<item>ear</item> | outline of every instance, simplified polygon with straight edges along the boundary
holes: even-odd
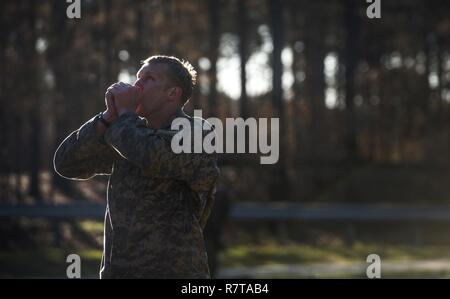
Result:
[[[181,88],[177,86],[176,86],[169,89],[169,93],[168,95],[170,100],[177,100],[181,98],[182,92]]]

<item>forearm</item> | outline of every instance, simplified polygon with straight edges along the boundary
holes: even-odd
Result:
[[[107,128],[112,125],[117,118],[117,115],[116,115],[112,113],[108,110],[105,110],[107,111],[101,113],[99,118],[97,122],[95,122],[95,127],[96,135],[99,140],[104,140],[104,134]]]
[[[210,214],[214,201],[214,195],[215,187],[219,174],[216,156],[212,154],[201,153],[197,154],[183,153],[175,154],[171,148],[171,134],[166,134],[160,135],[161,131],[156,132],[140,124],[138,116],[134,113],[122,114],[113,125],[107,129],[104,138],[106,142],[110,145],[123,157],[141,169],[143,175],[184,181],[187,185],[193,191],[191,200],[193,210],[198,221],[202,228],[204,227]]]
[[[162,167],[161,162],[168,159],[167,155],[174,153],[169,153],[170,149],[170,144],[167,148],[167,141],[161,136],[156,135],[154,130],[146,128],[136,114],[132,112],[128,112],[119,116],[115,123],[110,126],[106,131],[104,138],[105,142],[109,144],[121,156],[142,169],[144,173],[148,173],[154,175],[165,176],[166,172]],[[172,160],[172,164],[176,161]]]
[[[109,174],[111,169],[112,164],[111,153],[114,153],[109,146],[102,140],[106,128],[98,121],[94,117],[84,124],[77,130],[71,133],[60,145],[56,151],[54,157],[54,166],[57,173],[67,178],[78,179],[87,179],[96,174]]]
[[[154,176],[182,180],[189,182],[193,180],[199,169],[210,168],[215,163],[211,163],[213,156],[206,154],[174,153],[171,148],[171,141],[172,135],[149,129],[140,123],[139,117],[134,113],[125,113],[119,117],[115,123],[106,131],[104,138],[106,142],[110,145],[123,157],[142,169],[144,175]]]

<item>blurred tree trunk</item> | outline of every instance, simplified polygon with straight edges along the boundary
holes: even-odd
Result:
[[[8,156],[14,154],[11,150],[11,142],[10,144],[11,136],[10,117],[6,112],[12,113],[11,108],[6,99],[7,78],[5,75],[6,69],[6,50],[8,33],[10,32],[9,19],[6,19],[6,8],[4,2],[0,2],[0,25],[5,34],[0,34],[0,69],[4,70],[0,74],[0,104],[3,108],[0,111],[0,127],[3,129],[0,135],[0,143],[2,146],[0,149],[0,193],[7,198],[12,197],[9,179],[12,171],[10,162],[12,157]]]
[[[355,89],[354,80],[355,70],[357,62],[359,61],[357,48],[358,36],[358,17],[354,0],[347,0],[345,8],[345,32],[346,32],[344,57],[345,67],[345,144],[347,159],[349,163],[356,162],[358,159],[356,136],[356,123],[354,103]]]
[[[22,175],[24,171],[23,162],[23,155],[24,151],[22,150],[23,146],[22,136],[23,134],[23,126],[24,122],[20,116],[15,116],[14,118],[16,134],[14,140],[14,145],[15,151],[14,158],[15,178],[14,189],[16,199],[20,202],[23,201],[22,179]]]
[[[219,111],[217,105],[217,64],[218,54],[220,39],[220,4],[219,0],[210,0],[209,3],[209,39],[210,43],[209,50],[209,58],[211,65],[210,69],[208,70],[209,80],[209,92],[208,96],[209,116],[217,116]]]
[[[308,154],[309,160],[314,164],[319,157],[318,148],[321,141],[322,133],[322,128],[324,112],[324,91],[325,87],[324,66],[325,51],[324,38],[324,32],[321,6],[317,1],[305,3],[306,21],[308,28],[305,33],[305,59],[306,63],[305,74],[306,72],[305,81],[306,95],[309,106],[310,120],[309,129],[307,130],[309,143]]]
[[[30,156],[30,181],[29,194],[38,201],[42,200],[40,186],[40,173],[41,167],[40,163],[41,145],[41,135],[40,102],[40,98],[38,71],[38,59],[36,51],[36,45],[37,37],[36,28],[37,10],[36,1],[32,0],[29,0],[27,4],[26,18],[28,25],[29,34],[26,42],[26,48],[24,52],[24,57],[27,73],[24,77],[26,78],[26,83],[28,87],[28,98],[31,102],[30,113],[29,118],[31,122],[30,143],[30,147],[31,151]]]
[[[5,41],[8,46],[8,50],[15,54],[17,58],[13,60],[6,59],[5,62],[8,66],[5,71],[10,72],[5,80],[5,87],[6,85],[5,95],[13,96],[17,99],[26,98],[28,90],[16,88],[16,82],[26,82],[27,77],[21,77],[26,75],[22,69],[25,64],[21,56],[26,56],[25,49],[28,45],[23,31],[28,29],[25,27],[28,25],[24,10],[27,4],[23,1],[16,2],[9,2],[7,6],[9,9],[5,12],[6,7],[2,7],[2,12],[5,13],[3,20],[8,20],[8,26],[1,28],[9,33],[5,37]],[[13,175],[11,188],[17,201],[23,201],[22,175],[25,173],[24,165],[29,157],[24,154],[24,149],[30,146],[24,143],[24,132],[23,128],[25,123],[22,116],[30,114],[25,101],[12,101],[5,98],[5,105],[3,109],[8,112],[6,116],[12,126],[5,128],[9,131],[13,131],[9,138],[10,144],[9,161],[11,161],[11,175]],[[17,38],[10,38],[13,36]]]
[[[304,156],[303,150],[304,146],[304,135],[301,117],[304,117],[301,113],[301,105],[304,98],[304,86],[300,80],[300,74],[304,71],[302,63],[303,59],[303,45],[301,41],[303,41],[304,19],[304,14],[303,3],[299,1],[291,1],[289,4],[289,26],[286,28],[289,29],[288,40],[293,52],[293,57],[292,70],[294,77],[293,90],[294,96],[294,101],[292,106],[294,110],[293,113],[294,138],[293,143],[294,150],[296,153],[293,158],[296,162],[300,162]]]
[[[240,101],[240,116],[244,118],[248,118],[248,100],[246,86],[246,65],[248,57],[248,40],[247,35],[248,19],[248,13],[247,9],[246,0],[238,0],[238,25],[239,45],[240,67],[241,90]]]
[[[283,9],[282,2],[278,0],[269,0],[268,4],[270,12],[270,24],[273,42],[272,65],[273,75],[272,80],[272,104],[275,111],[274,111],[273,115],[279,118],[280,127],[279,134],[279,160],[275,166],[276,175],[271,189],[271,199],[288,200],[290,185],[288,181],[286,163],[288,160],[285,155],[287,146],[286,145],[286,129],[284,125],[284,112],[282,82],[283,67],[281,58],[281,54],[283,46],[283,22],[282,18],[283,14]]]
[[[105,48],[104,50],[106,59],[105,64],[105,76],[106,80],[105,89],[110,85],[117,81],[115,65],[114,53],[113,40],[113,29],[112,10],[111,6],[113,2],[108,0],[105,0],[104,4],[105,12],[105,18],[106,18],[104,30]]]
[[[27,91],[22,88],[16,88],[18,82],[23,82],[27,79],[23,77],[23,69],[24,62],[21,56],[25,56],[25,50],[27,46],[23,32],[27,24],[24,20],[24,10],[23,12],[24,1],[19,1],[15,2],[10,2],[6,5],[2,1],[2,29],[6,33],[1,35],[5,45],[2,49],[5,58],[2,70],[2,76],[6,76],[1,80],[4,87],[4,97],[2,100],[2,111],[5,117],[6,127],[3,127],[5,132],[1,134],[8,140],[8,144],[2,144],[2,149],[6,150],[5,155],[5,160],[8,165],[8,173],[11,177],[11,182],[8,182],[10,193],[19,201],[23,201],[23,193],[21,176],[24,172],[23,166],[28,156],[23,154],[23,149],[29,146],[23,142],[24,132],[23,128],[24,122],[21,115],[29,113],[24,101],[11,100],[12,95],[16,99],[22,99]],[[8,60],[8,51],[10,57],[13,52],[16,59]]]
[[[425,56],[425,72],[423,75],[424,86],[426,89],[425,93],[427,96],[423,100],[422,105],[421,105],[425,115],[424,130],[425,142],[424,146],[425,150],[425,158],[426,162],[430,163],[433,158],[433,141],[432,137],[434,132],[434,117],[431,102],[431,90],[429,82],[429,78],[431,71],[432,49],[432,38],[433,34],[432,32],[430,4],[428,1],[423,1],[421,9],[422,9],[424,17],[423,18],[422,30],[423,44],[423,49]]]
[[[66,52],[70,51],[69,45],[74,33],[67,28],[66,3],[62,1],[55,1],[51,8],[51,30],[48,38],[49,44],[47,52],[47,60],[55,78],[55,89],[56,96],[54,102],[55,137],[52,156],[58,146],[68,134],[68,128],[72,129],[68,113],[71,109],[66,106],[75,101],[72,94],[68,92],[71,74],[67,72]],[[61,177],[52,170],[52,180],[53,186],[58,188],[65,193],[70,193],[72,189],[70,181]],[[53,164],[50,168],[53,169]]]
[[[443,79],[444,81],[443,72],[443,58],[445,51],[443,50],[444,46],[444,41],[442,36],[437,32],[436,41],[436,45],[437,49],[436,53],[437,57],[437,76],[438,80],[437,93],[437,114],[438,126],[441,128],[444,124],[444,105],[445,105],[443,97]]]
[[[41,165],[40,161],[41,151],[41,143],[40,145],[42,128],[40,115],[38,114],[39,106],[32,112],[31,121],[32,132],[31,135],[31,160],[30,183],[30,187],[29,194],[38,201],[42,201],[42,195],[40,185],[40,177]]]
[[[173,8],[174,4],[176,6],[172,0],[164,0],[166,1],[162,1],[162,6],[165,23],[166,25],[164,29],[168,31],[162,33],[168,36],[168,38],[164,39],[166,41],[162,46],[163,51],[167,54],[170,55],[175,55],[174,50],[176,50],[174,36],[176,29],[173,23],[174,17]]]
[[[133,53],[130,53],[132,58],[132,62],[135,66],[139,68],[142,60],[146,59],[149,55],[149,51],[145,51],[147,38],[147,31],[150,27],[150,24],[146,21],[147,15],[146,16],[147,11],[147,7],[146,3],[142,0],[138,0],[135,7],[136,19],[136,29],[137,35],[136,39],[131,48]]]
[[[425,62],[425,69],[424,80],[426,83],[427,93],[428,97],[423,100],[423,107],[425,115],[427,120],[431,120],[431,111],[430,98],[431,92],[428,80],[430,74],[431,68],[431,39],[432,35],[431,30],[431,24],[430,17],[431,19],[430,10],[430,5],[428,1],[423,1],[421,9],[422,9],[424,17],[423,18],[423,22],[422,26],[423,26],[422,32],[423,38],[423,50],[425,54],[426,61]]]
[[[272,101],[274,109],[276,109],[276,113],[281,119],[283,116],[283,98],[282,81],[283,67],[281,59],[281,54],[283,46],[282,17],[282,2],[278,0],[269,0],[270,10],[271,25],[271,29],[273,41],[273,48],[272,63],[273,73],[272,82],[273,86],[272,93]]]

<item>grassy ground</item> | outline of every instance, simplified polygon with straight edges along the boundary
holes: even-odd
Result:
[[[388,262],[394,262],[424,260],[450,260],[450,247],[430,246],[423,247],[401,246],[357,243],[353,246],[349,247],[341,245],[337,246],[316,246],[295,244],[283,245],[273,243],[265,245],[240,245],[229,248],[220,254],[220,258],[223,268],[229,269],[267,266],[294,265],[309,267],[316,265],[348,265],[354,263],[366,263],[367,254],[376,253],[381,257],[383,263]],[[37,278],[46,278],[51,277],[64,278],[67,265],[65,260],[67,255],[71,253],[79,254],[81,258],[81,264],[82,278],[97,278],[101,255],[101,250],[72,250],[68,248],[45,247],[38,250],[16,250],[12,252],[0,251],[0,277]],[[435,271],[400,272],[391,275],[387,272],[383,272],[383,277],[450,277],[450,271],[440,269]],[[353,273],[332,273],[329,277],[361,278],[361,275]],[[314,277],[327,277],[322,274]]]
[[[288,245],[280,245],[275,243],[264,245],[242,245],[229,248],[221,254],[220,260],[227,270],[222,272],[222,276],[229,277],[278,278],[367,278],[365,273],[367,265],[366,259],[368,255],[374,253],[380,256],[382,263],[382,278],[450,278],[450,246],[422,246],[424,247],[363,243],[359,242],[352,246],[338,245],[323,245],[319,246],[292,244]]]
[[[379,255],[383,261],[406,261],[419,260],[450,259],[450,246],[421,246],[423,247],[394,245],[372,244],[357,242],[351,247],[343,245],[324,245],[318,246],[293,244],[289,245],[280,245],[275,243],[264,245],[240,245],[229,248],[221,254],[221,262],[228,267],[256,266],[260,265],[283,264],[326,263],[336,263],[365,262],[368,255],[374,253]]]
[[[66,258],[69,254],[74,253],[80,255],[81,261],[81,277],[97,277],[102,253],[100,250],[84,250],[80,251],[51,247],[47,247],[36,250],[17,250],[13,252],[0,252],[0,278],[66,278],[66,269],[69,263],[66,263]]]
[[[220,253],[219,258],[223,270],[233,274],[235,269],[246,269],[247,273],[265,272],[272,277],[297,277],[296,273],[302,273],[301,277],[315,277],[319,278],[328,277],[363,278],[359,269],[367,266],[366,259],[368,255],[374,253],[380,255],[384,269],[383,277],[450,277],[450,245],[428,245],[424,246],[400,245],[377,242],[372,243],[359,241],[350,246],[334,238],[317,238],[321,242],[311,243],[298,243],[286,241],[281,242],[276,239],[271,239],[267,233],[254,240],[243,234],[238,234],[228,240],[226,249]],[[16,277],[21,278],[65,278],[67,265],[66,257],[73,253],[80,255],[82,278],[97,278],[102,254],[101,250],[103,231],[103,224],[99,221],[80,221],[60,224],[62,246],[49,245],[54,243],[54,226],[49,222],[37,221],[3,222],[3,240],[15,240],[17,241],[0,244],[0,278]],[[438,260],[438,267],[418,267],[408,270],[403,266]],[[6,232],[15,232],[7,236]],[[396,267],[400,264],[404,264],[401,268]],[[395,269],[390,274],[388,269]]]

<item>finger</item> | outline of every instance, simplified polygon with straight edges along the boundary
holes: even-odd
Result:
[[[121,85],[117,84],[113,86],[112,89],[113,92],[117,92],[122,90],[123,88]]]
[[[119,83],[120,82],[116,82],[112,84],[107,88],[109,89],[113,87]]]
[[[125,85],[124,84],[123,82],[118,82],[116,85],[117,88],[122,89],[123,89]]]
[[[134,85],[128,83],[124,83],[122,86],[125,88],[133,88],[136,86],[132,86]]]
[[[115,98],[111,98],[108,103],[108,108],[109,108],[113,111],[117,110],[116,109],[116,107]]]
[[[111,91],[110,92],[117,89],[118,85],[116,84],[111,85],[110,87],[108,87],[107,91]]]
[[[114,96],[113,93],[108,91],[105,96],[108,103],[112,102],[114,100]]]

